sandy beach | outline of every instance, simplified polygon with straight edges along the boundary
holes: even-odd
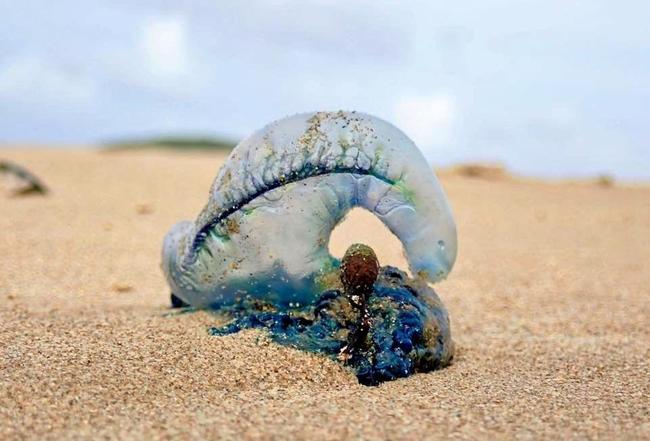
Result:
[[[528,439],[650,439],[650,185],[605,185],[594,182],[548,182],[490,174],[471,177],[450,170],[439,173],[458,221],[459,259],[449,278],[435,287],[449,310],[457,353],[454,364],[445,369],[371,387],[360,386],[353,374],[334,361],[271,343],[262,331],[249,331],[225,337],[211,337],[206,330],[219,320],[206,312],[169,315],[169,292],[159,267],[161,240],[174,221],[195,218],[207,201],[209,186],[226,156],[216,153],[157,151],[26,150],[0,149],[0,158],[22,164],[41,178],[52,191],[46,196],[11,197],[0,192],[0,439]],[[382,264],[406,267],[399,242],[371,215],[356,210],[334,234],[330,249],[340,256],[351,242],[365,242],[375,249]]]

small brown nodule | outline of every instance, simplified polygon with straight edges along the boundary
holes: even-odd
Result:
[[[342,260],[341,269],[341,280],[348,295],[359,294],[366,296],[371,291],[379,273],[379,262],[373,250],[368,246],[361,244],[353,244],[346,252]]]
[[[347,343],[341,350],[339,354],[339,359],[345,362],[349,361],[355,352],[367,350],[368,338],[371,322],[367,307],[367,302],[371,294],[379,273],[379,262],[373,250],[368,246],[361,244],[354,244],[348,248],[342,260],[341,269],[341,280],[345,290],[345,294],[353,307],[357,312],[357,320],[349,333]]]

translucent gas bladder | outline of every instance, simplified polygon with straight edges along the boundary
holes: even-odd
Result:
[[[427,282],[436,282],[449,274],[456,257],[456,228],[446,197],[432,169],[413,142],[396,127],[373,116],[355,112],[317,112],[297,115],[273,122],[243,141],[234,149],[213,183],[207,205],[195,222],[186,221],[176,224],[165,237],[162,256],[162,267],[174,294],[192,306],[216,308],[236,302],[244,297],[264,300],[282,306],[313,304],[322,291],[338,283],[337,269],[340,262],[328,252],[329,237],[334,228],[353,207],[363,207],[378,217],[402,243],[412,275]]]

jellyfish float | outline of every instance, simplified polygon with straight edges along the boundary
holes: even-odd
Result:
[[[275,121],[236,145],[211,187],[208,203],[195,222],[185,221],[176,224],[164,238],[161,265],[176,302],[198,308],[215,309],[233,314],[232,323],[210,331],[217,336],[250,327],[266,328],[277,342],[333,356],[351,366],[363,384],[374,384],[447,365],[454,356],[447,311],[430,285],[448,276],[456,257],[456,228],[446,196],[432,170],[414,143],[402,131],[385,121],[363,113],[339,111],[300,114]],[[366,293],[360,297],[354,286],[346,286],[344,267],[327,249],[331,232],[354,206],[371,211],[401,241],[412,277],[397,268],[380,267]],[[346,253],[351,263],[363,249],[371,269],[374,253],[356,245]],[[359,271],[363,271],[364,265],[349,265]]]

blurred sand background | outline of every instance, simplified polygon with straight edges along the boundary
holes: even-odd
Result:
[[[491,174],[471,177],[452,169],[439,173],[458,222],[460,250],[457,264],[449,279],[436,288],[449,309],[458,354],[450,368],[369,388],[357,384],[355,376],[335,362],[270,343],[261,332],[251,331],[221,338],[208,336],[206,329],[218,319],[205,313],[168,316],[169,292],[158,266],[162,236],[176,220],[194,218],[206,202],[209,188],[225,154],[159,151],[1,150],[0,157],[22,164],[39,176],[52,189],[48,196],[0,197],[0,439],[167,439],[171,438],[320,439],[384,438],[389,439],[650,439],[650,187],[588,182],[544,182]],[[373,245],[383,263],[405,267],[399,244],[375,218],[355,211],[334,234],[331,247],[339,256],[352,241]]]

